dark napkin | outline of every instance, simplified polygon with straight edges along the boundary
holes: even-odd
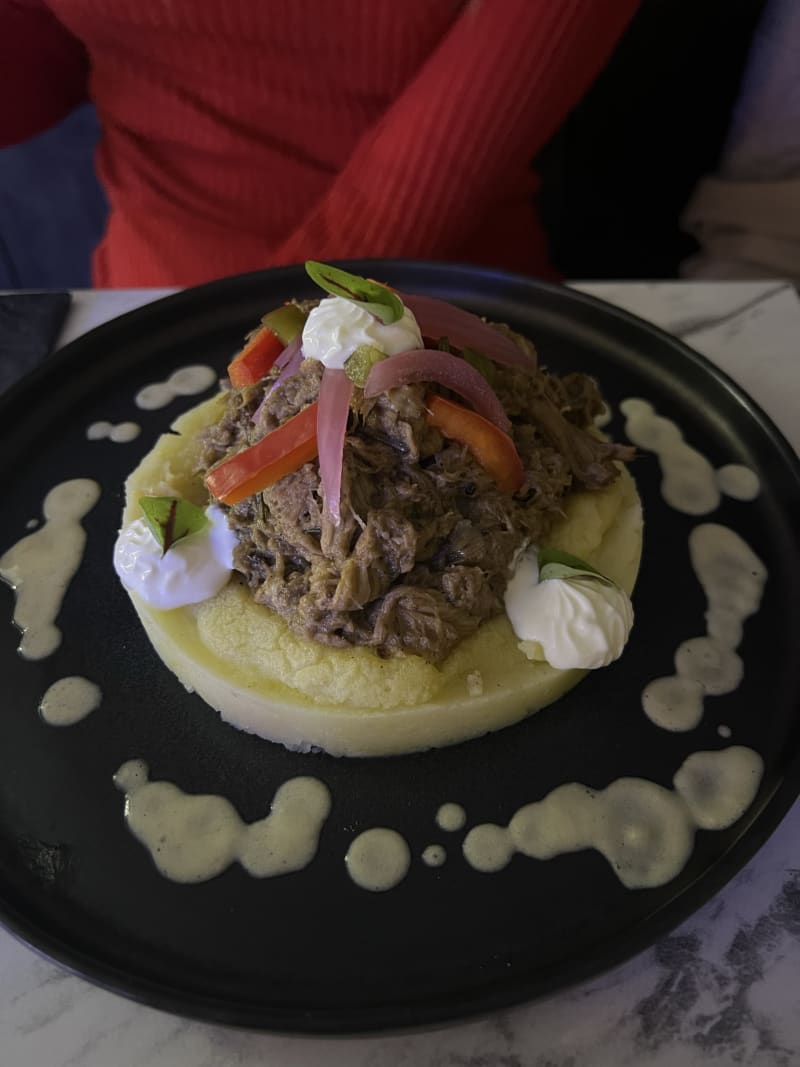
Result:
[[[0,295],[0,392],[4,391],[15,382],[40,364],[52,350],[70,305],[71,295],[67,292],[32,292]]]

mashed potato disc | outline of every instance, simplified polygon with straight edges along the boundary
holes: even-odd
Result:
[[[331,648],[299,637],[279,615],[253,601],[244,585],[234,576],[218,595],[197,605],[162,612],[130,593],[132,603],[158,655],[188,689],[196,692],[233,726],[298,750],[321,749],[335,755],[364,756],[397,754],[453,744],[506,726],[555,701],[585,676],[581,670],[560,671],[525,657],[505,615],[485,623],[437,666],[411,654],[383,660],[369,647]],[[607,490],[575,494],[567,500],[564,519],[553,529],[548,543],[589,561],[631,593],[638,571],[642,541],[642,513],[635,484],[626,469]],[[177,495],[204,505],[208,494],[197,474],[198,432],[218,418],[225,398],[217,396],[181,416],[127,479],[123,525],[139,517],[138,499],[146,495]]]

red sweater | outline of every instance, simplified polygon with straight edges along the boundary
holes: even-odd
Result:
[[[565,118],[604,63],[637,4],[632,0],[258,0],[0,0],[0,91],[15,103],[0,113],[0,144],[24,139],[52,124],[85,98],[95,101],[103,130],[96,163],[111,206],[108,229],[94,257],[95,283],[100,286],[188,285],[227,274],[316,258],[387,257],[462,259],[547,275],[547,256],[531,203],[534,181],[529,161]]]

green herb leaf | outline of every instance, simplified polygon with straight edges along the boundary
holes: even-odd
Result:
[[[386,325],[392,324],[403,316],[403,304],[399,297],[389,289],[377,283],[332,266],[315,261],[306,261],[305,268],[308,274],[314,282],[331,295],[342,297],[359,304]]]
[[[203,509],[185,500],[172,497],[142,497],[139,501],[145,520],[162,548],[162,556],[179,540],[201,530],[209,523]]]
[[[558,578],[574,578],[587,577],[595,579],[612,586],[616,584],[609,578],[603,575],[585,561],[569,553],[553,548],[540,549],[538,556],[539,572],[540,581]]]

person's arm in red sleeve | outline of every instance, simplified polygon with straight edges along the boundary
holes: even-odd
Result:
[[[0,93],[4,102],[0,110],[0,145],[5,146],[25,140],[55,124],[87,99],[87,81],[88,65],[86,53],[82,45],[55,17],[42,0],[0,0]]]
[[[512,163],[532,158],[564,120],[606,62],[639,2],[632,0],[473,0],[383,118],[360,142],[350,160],[309,215],[270,258],[273,263],[352,256],[390,256],[429,257],[457,244],[466,225],[504,189],[504,176]]]

